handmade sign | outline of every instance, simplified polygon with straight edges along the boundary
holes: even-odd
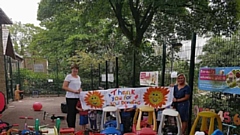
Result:
[[[137,106],[147,105],[151,106],[155,108],[164,108],[171,105],[173,100],[173,87],[145,87],[143,88],[118,88],[114,89],[102,90],[87,91],[81,92],[80,97],[80,99],[83,109],[101,109],[106,106],[110,105],[115,106],[121,109],[126,108],[130,108],[136,105]]]
[[[158,71],[154,71],[150,72],[140,72],[140,85],[145,86],[158,86]]]
[[[200,68],[199,74],[198,87],[201,90],[211,91],[216,92],[220,92],[234,94],[240,94],[240,67],[217,67],[215,68]]]

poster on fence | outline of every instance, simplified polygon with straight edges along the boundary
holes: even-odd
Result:
[[[204,90],[214,92],[220,92],[234,94],[240,94],[240,67],[217,67],[213,68],[200,68],[199,75],[198,83],[198,87],[200,90]]]
[[[150,72],[140,72],[140,85],[145,86],[158,86],[158,71],[154,71]]]
[[[173,87],[145,87],[141,88],[120,88],[104,90],[84,91],[80,93],[80,99],[83,109],[97,109],[99,110],[106,106],[110,105],[118,107],[119,109],[130,108],[134,106],[134,105],[138,106],[147,105],[151,106],[155,108],[164,108],[171,105],[173,100]]]

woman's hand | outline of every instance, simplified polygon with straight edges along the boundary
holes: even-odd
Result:
[[[82,92],[82,88],[79,88],[79,92],[81,93]]]
[[[173,102],[177,102],[177,99],[175,98],[173,98]]]
[[[79,94],[80,92],[80,90],[76,90],[72,93]]]

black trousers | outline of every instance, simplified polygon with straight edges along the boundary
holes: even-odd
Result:
[[[78,112],[76,108],[77,103],[79,100],[79,98],[66,98],[66,103],[68,108],[67,115],[67,123],[69,128],[75,128],[76,118],[76,113]]]
[[[128,133],[131,132],[131,116],[125,116],[121,118],[121,121],[123,125],[124,129],[124,133]]]

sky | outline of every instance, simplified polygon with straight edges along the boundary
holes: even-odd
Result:
[[[10,19],[14,22],[19,21],[23,23],[24,24],[29,23],[33,24],[37,26],[39,26],[39,21],[37,21],[37,17],[38,3],[41,1],[39,0],[0,0],[0,7]]]

